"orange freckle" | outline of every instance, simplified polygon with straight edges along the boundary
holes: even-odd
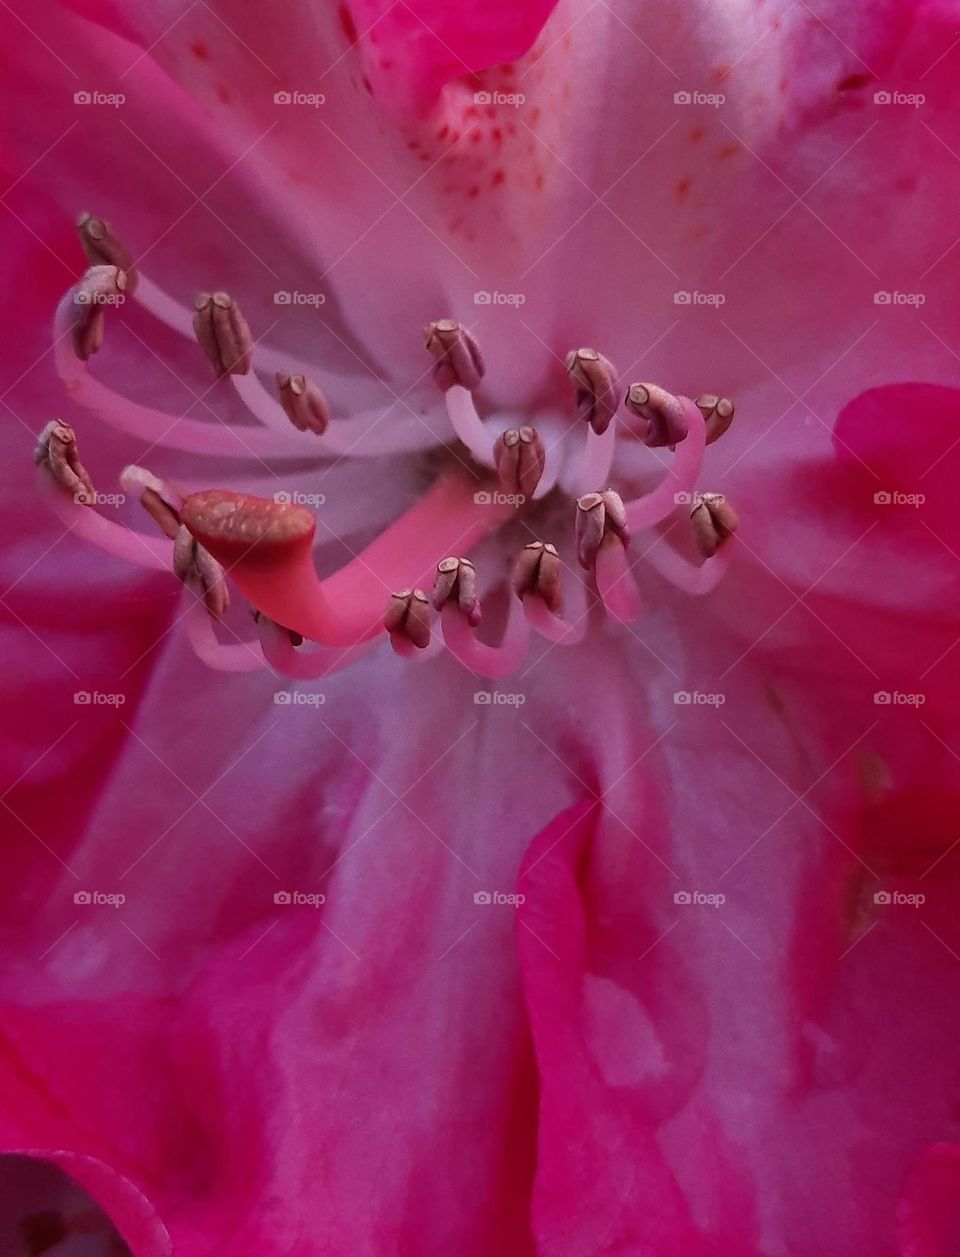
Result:
[[[731,71],[731,65],[724,65],[716,68],[713,73],[713,81],[719,84],[725,80]]]
[[[497,186],[502,185],[505,181],[506,176],[504,170],[498,170],[494,172],[492,179],[492,186]]]
[[[677,182],[676,187],[677,200],[682,203],[688,195],[691,187],[691,179],[688,177],[684,177]]]
[[[209,51],[205,44],[200,40],[195,40],[189,46],[192,53],[199,59],[204,61],[208,61],[210,56]]]
[[[230,92],[223,84],[218,84],[215,89],[218,97],[224,104],[229,103],[231,96]]]
[[[695,143],[700,141],[703,138],[705,131],[703,127],[698,126],[693,128],[689,134],[690,140]]]
[[[740,145],[736,143],[731,143],[723,146],[719,149],[717,155],[718,159],[723,160],[727,159],[737,154],[740,150]]]

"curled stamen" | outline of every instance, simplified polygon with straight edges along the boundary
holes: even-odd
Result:
[[[443,559],[437,566],[433,594],[433,607],[440,612],[446,605],[456,605],[465,614],[470,625],[475,627],[481,620],[481,610],[477,593],[476,572],[471,560],[451,556]]]
[[[683,406],[676,397],[656,385],[644,383],[634,383],[629,387],[625,399],[625,407],[640,422],[635,426],[636,435],[649,447],[675,446],[687,437],[688,425]]]
[[[739,516],[723,495],[707,493],[699,496],[691,511],[694,539],[697,550],[706,559],[711,558],[726,543],[736,530],[739,524]]]
[[[137,497],[143,507],[170,540],[175,539],[180,528],[180,509],[183,497],[165,481],[155,476],[146,469],[133,465],[127,465],[120,474],[121,487],[132,497]]]
[[[636,532],[660,522],[672,513],[678,505],[691,500],[702,464],[705,442],[705,425],[698,420],[694,403],[683,397],[677,397],[687,416],[687,436],[677,447],[672,464],[658,485],[648,494],[627,504],[626,508],[628,527]]]
[[[226,292],[201,293],[196,297],[193,325],[198,342],[210,361],[218,379],[230,374],[245,375],[251,370],[253,341],[249,327],[239,307]]]
[[[507,494],[520,496],[525,499],[532,499],[542,479],[545,468],[545,445],[535,428],[525,426],[507,430],[498,437],[493,447],[493,458],[502,490]]]
[[[310,680],[320,679],[342,669],[369,653],[373,644],[368,642],[361,645],[342,648],[319,647],[308,650],[298,650],[291,639],[293,635],[264,616],[258,616],[257,620],[261,647],[265,659],[276,672],[293,679]]]
[[[123,271],[127,278],[127,294],[132,295],[135,289],[138,277],[133,257],[130,251],[116,234],[109,223],[85,211],[78,218],[77,229],[81,245],[87,259],[91,266],[111,266]]]
[[[267,662],[257,642],[238,641],[234,643],[223,643],[217,638],[208,609],[204,610],[204,600],[199,599],[188,587],[184,592],[186,606],[184,616],[187,638],[194,652],[203,663],[217,671],[230,672],[246,672],[264,669]]]
[[[454,606],[449,604],[441,611],[441,623],[444,641],[449,651],[464,667],[482,676],[496,678],[506,676],[515,671],[522,661],[529,641],[529,628],[520,603],[511,599],[504,636],[499,646],[492,646],[477,640],[466,617]]]
[[[559,616],[562,612],[562,596],[561,563],[556,546],[535,540],[525,546],[516,559],[511,578],[511,586],[516,596],[522,600],[529,596],[537,596],[552,614]]]
[[[619,541],[621,548],[625,548],[629,541],[626,512],[622,499],[614,490],[609,489],[601,493],[588,493],[577,500],[576,533],[577,559],[585,570],[592,570],[604,539],[614,538]]]
[[[626,552],[619,538],[610,534],[601,546],[595,561],[595,573],[598,591],[604,606],[611,617],[621,623],[628,623],[637,618],[641,611],[641,602],[638,588],[632,571],[626,560]]]
[[[429,646],[431,637],[430,602],[422,589],[408,589],[392,593],[383,622],[397,653],[404,653],[402,642],[418,650],[424,650]]]
[[[704,596],[712,592],[723,578],[729,565],[732,548],[728,546],[724,547],[711,558],[696,566],[681,555],[661,537],[645,551],[642,557],[662,578],[684,593],[693,596]]]
[[[704,419],[706,427],[706,441],[708,445],[719,439],[728,430],[732,423],[735,409],[733,402],[727,398],[709,394],[704,394],[697,398],[696,404]]]
[[[451,425],[459,438],[468,448],[476,461],[488,467],[494,464],[494,440],[478,414],[471,391],[457,384],[453,384],[444,392],[444,399]]]
[[[271,625],[284,635],[290,646],[296,649],[303,645],[305,639],[303,635],[278,625],[274,625],[270,619],[255,608],[251,608],[251,613],[254,623],[258,625]]]
[[[90,506],[94,505],[96,494],[90,475],[80,461],[75,429],[55,419],[47,424],[38,439],[38,444],[34,452],[35,461],[49,472],[55,482],[70,493],[77,504]]]
[[[292,424],[299,431],[304,432],[309,431],[321,436],[330,425],[331,415],[330,408],[319,389],[302,375],[278,372],[276,378],[279,399],[284,411]]]
[[[127,285],[126,273],[114,266],[100,265],[90,267],[74,290],[73,300],[71,336],[75,354],[81,361],[85,361],[102,347],[104,330],[104,313],[107,306],[118,304],[123,298]]]
[[[229,605],[229,596],[223,568],[204,547],[195,540],[187,527],[181,526],[175,534],[173,552],[173,571],[184,584],[197,586],[209,613],[213,618],[222,619]]]
[[[433,375],[438,386],[445,392],[455,384],[472,391],[478,386],[485,370],[483,359],[478,344],[469,332],[454,320],[444,319],[430,324],[424,329],[426,347],[435,359]]]
[[[565,367],[575,386],[578,417],[588,422],[596,435],[602,435],[615,417],[618,404],[615,389],[615,371],[611,363],[594,349],[581,348],[568,352],[565,361]]]

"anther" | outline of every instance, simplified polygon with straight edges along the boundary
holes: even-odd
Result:
[[[425,593],[419,589],[407,589],[392,594],[384,617],[384,627],[392,637],[396,635],[410,642],[416,649],[426,649],[431,639],[430,603]]]
[[[439,611],[448,604],[456,604],[466,616],[469,623],[474,627],[480,622],[481,612],[477,591],[476,572],[473,564],[467,559],[450,556],[444,559],[437,565],[432,601],[435,609]]]
[[[128,281],[127,291],[132,295],[138,278],[133,256],[121,239],[117,236],[108,222],[85,211],[78,218],[77,229],[83,251],[89,263],[93,266],[106,265],[116,267],[126,273]]]
[[[318,388],[301,374],[278,372],[276,378],[279,399],[284,411],[292,424],[299,431],[304,432],[309,431],[321,436],[327,429],[331,419],[331,412],[328,403]]]
[[[535,541],[526,545],[520,552],[515,562],[511,578],[511,588],[520,600],[529,595],[538,595],[553,614],[559,616],[562,612],[562,593],[561,564],[556,547],[549,543]]]
[[[609,489],[601,493],[590,493],[579,498],[577,502],[576,531],[576,541],[578,560],[585,569],[592,570],[601,546],[607,538],[617,538],[625,548],[629,540],[627,528],[626,513],[622,499],[614,490]]]
[[[89,474],[79,460],[76,434],[73,428],[58,421],[49,422],[39,437],[34,454],[36,462],[47,469],[55,481],[72,495],[75,502],[81,505],[94,505],[96,494]]]
[[[72,321],[71,334],[75,355],[84,362],[101,348],[103,341],[105,308],[121,303],[128,288],[126,272],[112,265],[96,265],[89,268],[73,292]]]
[[[733,403],[730,399],[709,394],[704,394],[697,398],[696,403],[704,418],[706,426],[706,443],[711,444],[722,436],[728,430],[732,423],[735,409]]]
[[[196,297],[193,327],[199,343],[213,366],[217,378],[222,378],[229,374],[245,375],[251,370],[253,341],[249,327],[238,305],[226,292],[201,293]]]
[[[646,446],[653,448],[676,445],[687,437],[688,427],[682,404],[676,397],[656,385],[647,383],[635,383],[630,385],[624,400],[626,409],[640,421],[634,428],[637,435]]]
[[[543,476],[545,467],[545,446],[537,431],[531,427],[526,426],[507,430],[498,437],[493,448],[493,457],[501,488],[505,494],[519,495],[526,499],[531,499]]]
[[[706,559],[712,557],[736,530],[739,524],[739,516],[723,495],[707,493],[698,496],[696,502],[691,511],[694,539],[697,550]]]
[[[175,539],[181,525],[179,507],[182,500],[179,494],[168,484],[144,468],[134,465],[127,465],[120,474],[120,483],[125,492],[138,498],[139,502],[168,538]]]
[[[610,362],[595,350],[581,347],[566,354],[565,367],[575,387],[578,418],[587,421],[595,433],[602,436],[615,416],[618,404],[615,388],[615,370]]]
[[[173,558],[173,571],[184,584],[199,588],[208,611],[215,619],[221,619],[229,606],[229,596],[223,568],[204,547],[197,542],[185,526],[181,526],[174,537]]]
[[[428,324],[424,331],[426,347],[435,359],[433,370],[434,379],[443,392],[457,384],[471,391],[478,386],[485,370],[483,359],[477,342],[470,333],[454,320],[445,319]]]

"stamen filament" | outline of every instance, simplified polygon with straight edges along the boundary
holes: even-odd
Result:
[[[660,522],[669,516],[684,499],[689,502],[692,498],[702,464],[706,441],[705,424],[694,403],[685,397],[680,397],[688,423],[688,436],[677,446],[672,463],[659,483],[651,493],[626,504],[627,525],[631,532],[636,532]]]
[[[722,580],[730,564],[732,546],[728,545],[721,548],[714,557],[695,565],[683,558],[662,536],[642,556],[660,576],[685,594],[696,596],[704,596],[712,592]]]
[[[523,599],[523,607],[526,618],[531,627],[548,641],[560,646],[573,646],[582,641],[585,635],[589,618],[586,611],[586,592],[582,582],[578,579],[574,582],[577,592],[573,600],[576,604],[572,613],[568,612],[568,618],[554,614],[538,594],[526,595]]]
[[[444,643],[441,637],[434,634],[427,646],[421,649],[415,646],[413,642],[400,634],[394,633],[389,635],[391,646],[398,657],[406,661],[422,663],[435,658],[444,648]]]
[[[621,541],[616,536],[609,536],[599,550],[595,562],[595,572],[598,590],[605,608],[611,617],[621,623],[629,623],[639,617],[642,607],[639,590],[626,556],[626,551]]]
[[[616,441],[616,419],[614,418],[602,433],[598,434],[594,428],[589,426],[583,451],[580,474],[580,493],[586,493],[592,490],[598,485],[603,485],[609,482]]]
[[[183,618],[188,640],[194,652],[203,663],[217,671],[239,673],[266,669],[266,662],[257,642],[222,643],[217,637],[211,617],[202,599],[189,589],[184,589],[185,610]]]
[[[477,412],[472,393],[462,385],[452,385],[444,394],[447,411],[451,424],[458,437],[469,449],[474,459],[482,465],[488,467],[494,467],[493,449],[495,442],[495,437],[484,424]]]
[[[518,600],[511,599],[507,623],[501,644],[495,647],[479,641],[464,614],[455,605],[449,604],[441,610],[441,624],[444,642],[451,653],[463,666],[481,676],[493,679],[504,677],[515,671],[523,660],[529,640],[529,627]]]
[[[173,546],[171,540],[141,533],[104,517],[91,506],[79,504],[65,491],[52,480],[48,472],[40,467],[37,480],[39,494],[50,508],[71,531],[105,552],[136,565],[169,573],[172,569]]]
[[[294,647],[286,630],[280,627],[264,616],[258,620],[260,647],[267,662],[278,673],[292,679],[305,680],[316,680],[330,675],[348,666],[369,653],[373,644],[368,642],[360,646],[350,646],[344,649],[316,648],[308,650]]]

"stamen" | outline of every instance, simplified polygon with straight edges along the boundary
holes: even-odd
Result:
[[[214,619],[222,619],[229,605],[229,595],[223,567],[207,550],[194,539],[187,527],[181,526],[175,534],[173,552],[173,571],[183,584],[198,587],[208,612]]]
[[[430,602],[422,589],[406,589],[392,594],[383,621],[384,627],[390,636],[391,642],[399,653],[403,653],[403,644],[407,644],[418,650],[425,650],[430,643],[431,635]]]
[[[473,484],[457,477],[443,477],[406,513],[341,570],[320,583],[312,563],[311,547],[316,525],[313,515],[301,507],[214,489],[193,495],[184,502],[182,518],[190,530],[225,566],[248,600],[269,618],[323,644],[345,645],[369,639],[382,629],[384,593],[399,582],[414,587],[428,581],[440,556],[455,546],[468,550],[512,512],[510,507],[476,501]]]
[[[640,421],[634,429],[637,436],[650,448],[677,445],[686,438],[688,429],[687,419],[681,402],[673,395],[653,384],[633,383],[628,390],[625,399],[625,408]]]
[[[726,543],[736,530],[739,524],[739,516],[723,495],[707,493],[698,496],[698,500],[691,511],[695,544],[699,552],[705,559],[709,559]]]
[[[467,388],[454,383],[445,390],[444,397],[450,422],[460,440],[467,446],[475,460],[485,467],[494,466],[494,439],[480,418],[471,393]]]
[[[628,528],[636,533],[660,522],[671,514],[680,503],[691,500],[702,464],[706,435],[705,425],[699,421],[694,403],[684,397],[678,397],[687,421],[688,434],[677,447],[671,466],[655,489],[646,496],[628,503],[626,507]]]
[[[711,444],[722,436],[728,430],[732,423],[735,409],[733,402],[726,398],[708,394],[704,394],[697,398],[696,404],[704,419],[706,426],[706,444]]]
[[[34,453],[35,461],[47,470],[55,482],[70,493],[77,504],[92,506],[95,500],[96,494],[90,475],[80,461],[75,429],[55,419],[48,423],[40,435]]]
[[[661,537],[647,549],[642,557],[662,578],[684,593],[693,596],[705,596],[712,592],[720,583],[728,569],[733,547],[723,547],[710,559],[696,566],[683,557]]]
[[[188,641],[198,658],[208,666],[218,671],[239,673],[266,669],[266,662],[258,642],[223,643],[216,637],[209,609],[190,589],[184,589],[185,604],[184,619]]]
[[[608,482],[612,466],[616,443],[616,424],[612,422],[605,432],[599,434],[592,428],[588,429],[582,458],[579,480],[579,487],[581,491],[588,489],[590,485]]]
[[[601,493],[588,493],[577,500],[576,533],[576,543],[578,560],[583,568],[589,571],[593,569],[603,541],[609,536],[616,537],[624,548],[629,542],[626,511],[622,499],[614,490],[609,489]]]
[[[478,386],[485,370],[483,359],[478,344],[469,332],[454,320],[445,319],[428,324],[425,330],[425,342],[428,350],[436,360],[433,369],[433,376],[440,389],[445,392],[455,384],[469,390],[473,390]]]
[[[545,444],[534,428],[527,426],[505,430],[493,445],[493,458],[501,488],[505,494],[521,496],[525,500],[532,499],[543,477],[545,468]]]
[[[137,497],[140,503],[166,536],[173,540],[180,529],[180,509],[183,497],[167,483],[143,468],[132,464],[124,468],[119,477],[121,486],[130,497]]]
[[[516,596],[522,600],[529,596],[537,596],[551,613],[558,616],[562,614],[563,605],[561,571],[561,564],[556,547],[549,543],[534,541],[526,545],[516,559],[511,578],[511,586]]]
[[[618,405],[615,389],[615,370],[610,362],[595,350],[587,348],[569,351],[565,360],[565,366],[575,386],[578,418],[587,421],[596,435],[602,435],[615,417]]]
[[[361,645],[337,649],[321,647],[305,650],[298,650],[293,643],[289,631],[273,623],[268,617],[260,615],[257,619],[261,649],[266,660],[275,671],[289,678],[303,680],[315,680],[331,675],[370,653],[373,643],[368,642]]]
[[[598,591],[605,608],[612,618],[621,623],[628,623],[638,618],[642,610],[640,595],[632,570],[627,562],[624,546],[619,537],[611,533],[604,540],[596,557],[595,570]]]
[[[279,399],[285,413],[295,428],[303,433],[309,431],[322,436],[329,426],[331,418],[331,409],[319,389],[302,375],[278,372],[276,378]]]
[[[441,613],[441,623],[444,641],[449,651],[463,666],[481,676],[492,678],[504,677],[516,670],[525,655],[529,639],[529,628],[520,603],[511,599],[507,623],[501,645],[494,647],[481,642],[476,638],[467,618],[457,607],[447,603]]]
[[[86,257],[91,266],[109,266],[117,268],[127,274],[127,295],[132,295],[136,287],[138,278],[133,256],[129,250],[113,230],[109,223],[85,211],[78,217],[77,226],[80,242]]]
[[[437,566],[432,599],[434,608],[439,611],[449,604],[457,606],[466,616],[470,625],[475,627],[481,620],[481,609],[477,594],[476,571],[470,559],[451,557],[443,558]]]
[[[238,306],[226,292],[218,292],[213,294],[201,293],[196,297],[193,325],[197,339],[212,365],[217,378],[222,378],[229,374],[245,375],[251,370],[253,339],[248,325]]]
[[[126,273],[114,266],[91,266],[73,291],[73,303],[71,336],[75,354],[81,361],[85,361],[102,347],[104,330],[104,316],[105,308],[121,299],[127,285]]]

